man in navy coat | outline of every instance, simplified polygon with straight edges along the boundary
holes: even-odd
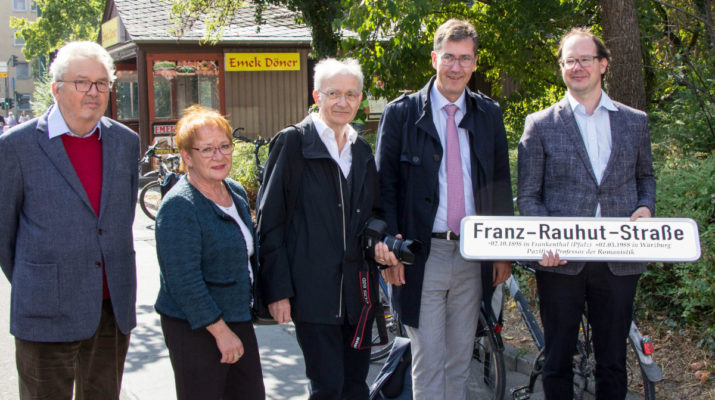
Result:
[[[128,128],[103,116],[115,77],[112,58],[100,45],[89,42],[72,42],[60,49],[51,67],[54,105],[42,116],[8,131],[0,137],[0,260],[3,272],[12,285],[10,330],[15,339],[20,399],[72,398],[73,388],[77,399],[118,399],[124,362],[129,342],[129,332],[135,325],[136,274],[132,230],[137,195],[139,144],[138,136]]]
[[[601,40],[587,29],[574,28],[561,39],[558,55],[563,80],[568,89],[565,98],[553,106],[528,116],[519,146],[518,169],[518,202],[520,213],[527,216],[596,217],[628,217],[632,220],[652,216],[655,204],[655,181],[653,175],[649,132],[645,113],[611,100],[601,87],[601,80],[610,59],[610,52]],[[601,262],[567,262],[549,250],[538,263],[536,275],[541,315],[545,336],[545,363],[542,374],[544,391],[547,399],[573,399],[573,378],[572,359],[575,352],[580,320],[586,304],[593,337],[596,365],[596,398],[623,399],[626,395],[626,342],[632,317],[633,301],[639,276],[646,268],[645,263]]]
[[[415,399],[444,400],[461,400],[467,398],[466,385],[482,295],[482,282],[487,289],[507,279],[511,270],[508,261],[489,262],[469,262],[461,258],[459,247],[460,218],[469,215],[511,215],[513,211],[506,134],[499,105],[482,94],[470,91],[466,86],[476,66],[478,35],[468,21],[449,20],[436,30],[431,60],[437,73],[420,92],[396,99],[385,108],[380,124],[376,156],[386,220],[390,233],[421,241],[425,244],[416,255],[414,264],[406,268],[401,264],[395,264],[389,253],[376,251],[376,260],[393,266],[383,272],[384,278],[394,285],[394,301],[399,315],[406,325],[413,352],[413,394]]]

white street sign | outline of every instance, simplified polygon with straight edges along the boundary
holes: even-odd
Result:
[[[679,218],[642,218],[634,222],[626,218],[546,217],[522,217],[471,216],[463,218],[461,223],[460,250],[464,259],[481,260],[540,260],[545,251],[557,251],[561,259],[584,261],[632,261],[691,262],[700,258],[701,252],[697,223],[691,219]]]

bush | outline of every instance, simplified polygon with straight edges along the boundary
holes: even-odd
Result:
[[[230,177],[240,183],[246,190],[251,208],[255,210],[255,202],[258,191],[259,185],[256,179],[256,175],[257,171],[253,152],[254,146],[250,143],[235,141],[236,144],[233,155],[232,169]],[[268,150],[266,145],[261,148],[260,158],[262,162],[265,162]]]
[[[660,160],[657,170],[657,193],[656,216],[692,218],[699,224],[702,257],[694,263],[668,264],[659,263],[651,265],[640,281],[638,301],[644,303],[649,309],[666,311],[673,319],[704,329],[706,345],[715,350],[715,342],[712,338],[715,334],[715,223],[715,164],[715,153],[705,154],[700,153],[682,156],[673,151],[669,154],[661,149],[655,149],[665,157]]]

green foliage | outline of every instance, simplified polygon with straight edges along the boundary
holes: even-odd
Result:
[[[657,216],[692,218],[698,223],[702,253],[701,259],[693,263],[650,265],[648,270],[641,279],[637,302],[646,304],[649,309],[664,310],[673,318],[691,325],[704,327],[704,338],[715,336],[715,179],[715,153],[705,154],[682,155],[672,147],[667,150],[657,149],[664,158],[659,165],[657,179],[657,199],[656,210]],[[715,350],[715,342],[707,344]]]
[[[173,0],[170,16],[175,25],[170,31],[177,36],[182,36],[184,32],[193,28],[197,22],[202,22],[205,26],[205,32],[203,41],[216,44],[222,37],[223,28],[229,25],[233,17],[241,7],[247,7],[247,2],[240,0],[192,0],[188,1],[180,0]]]
[[[29,60],[46,55],[62,46],[66,42],[77,40],[95,40],[98,33],[105,1],[101,0],[36,0],[41,16],[35,21],[31,22],[24,18],[10,17],[10,27],[18,29],[19,34],[26,40],[23,50],[24,57]]]
[[[54,98],[51,91],[51,77],[48,72],[46,72],[36,80],[32,97],[31,104],[32,112],[35,116],[39,116],[46,112],[50,106],[54,103]]]
[[[259,185],[255,178],[257,172],[253,152],[254,148],[252,144],[239,141],[235,141],[235,147],[233,155],[232,166],[230,177],[240,183],[246,190],[251,208],[255,210],[255,202],[258,191]],[[268,152],[267,146],[263,146],[260,153],[261,162],[265,162]]]

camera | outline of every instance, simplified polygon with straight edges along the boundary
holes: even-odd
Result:
[[[377,243],[382,242],[386,244],[388,248],[403,264],[410,265],[414,263],[415,253],[421,249],[422,243],[418,240],[411,240],[401,239],[386,233],[388,224],[384,221],[376,218],[371,218],[366,224],[363,233],[363,245],[369,258],[374,258],[374,247]]]

